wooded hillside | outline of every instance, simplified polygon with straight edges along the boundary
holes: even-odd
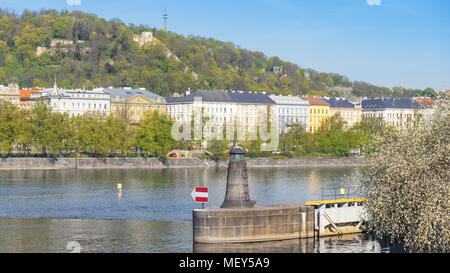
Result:
[[[209,38],[187,36],[143,26],[127,25],[118,19],[106,20],[93,15],[77,11],[66,11],[44,10],[37,12],[24,11],[21,15],[0,9],[0,85],[15,81],[22,87],[51,87],[56,72],[59,86],[69,88],[120,86],[141,87],[167,97],[174,92],[183,92],[189,88],[238,90],[249,91],[263,91],[276,94],[326,95],[330,96],[345,95],[376,97],[384,96],[407,97],[414,95],[434,95],[432,88],[410,90],[400,87],[392,88],[380,87],[359,81],[352,82],[347,77],[334,73],[322,73],[309,69],[305,69],[276,57],[268,57],[261,53],[240,48],[230,42],[225,42]],[[133,38],[143,32],[150,32],[154,39],[141,46]]]

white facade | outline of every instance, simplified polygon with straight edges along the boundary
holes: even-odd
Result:
[[[403,130],[407,128],[412,122],[416,117],[416,113],[418,113],[422,107],[419,103],[416,102],[412,99],[408,99],[383,98],[379,99],[375,99],[363,100],[361,104],[362,106],[362,117],[374,117],[379,118],[384,121],[388,125],[393,126],[399,130]]]
[[[20,101],[20,95],[19,86],[16,84],[9,84],[8,86],[0,85],[0,100],[4,100],[9,102],[13,104],[19,105]]]
[[[232,103],[219,103],[215,102],[193,101],[188,102],[174,103],[167,103],[166,108],[167,114],[175,121],[181,123],[190,123],[195,109],[203,112],[202,117],[209,119],[212,123],[221,125],[225,122],[232,121],[233,115],[235,113],[236,105]]]
[[[202,101],[198,98],[193,101],[190,101],[178,103],[168,103],[166,106],[166,113],[176,122],[182,124],[190,124],[193,132],[192,134],[194,137],[202,135],[203,136],[211,135],[212,139],[216,135],[223,135],[223,132],[226,130],[223,126],[227,124],[233,124],[234,120],[234,116],[236,113],[236,106],[234,103],[214,102]],[[198,123],[192,123],[193,118]],[[198,131],[199,127],[203,129],[203,131]],[[206,142],[201,144],[206,147]],[[200,125],[200,120],[204,127]]]
[[[248,138],[251,140],[255,140],[258,135],[261,137],[260,133],[261,127],[268,131],[272,130],[269,127],[272,121],[270,119],[274,113],[273,114],[274,109],[273,105],[264,104],[236,103],[236,113],[234,117],[235,124],[241,134],[240,137]]]
[[[276,103],[275,108],[276,121],[280,132],[286,132],[293,126],[299,124],[303,124],[305,127],[305,129],[308,128],[308,113],[309,101],[304,100],[297,96],[289,96],[273,95],[268,96]]]
[[[393,126],[401,130],[406,129],[409,123],[413,121],[415,117],[414,109],[389,108],[384,109],[364,109],[362,112],[362,116],[369,117],[378,117],[382,119],[387,125]]]
[[[191,123],[192,118],[197,115],[202,117],[202,124],[205,125],[203,134],[211,132],[224,132],[228,137],[228,133],[232,134],[232,128],[236,128],[239,138],[248,138],[252,140],[257,138],[259,127],[267,123],[267,118],[273,116],[272,112],[274,103],[268,96],[262,93],[250,92],[242,92],[215,90],[198,90],[190,94],[189,92],[185,97],[167,98],[166,112],[176,122],[182,124],[191,124],[193,129],[199,127]]]
[[[47,102],[54,112],[67,113],[71,116],[77,116],[82,115],[87,112],[98,112],[105,115],[110,115],[110,94],[106,92],[104,88],[99,88],[92,90],[80,90],[82,89],[71,90],[59,89],[55,84],[53,88],[45,89],[37,93],[32,93],[30,98],[34,104],[38,98],[39,98]]]
[[[168,102],[166,107],[167,113],[174,121],[181,123],[190,123],[195,109],[198,111],[202,111],[202,118],[216,125],[224,125],[222,124],[236,121],[243,126],[255,126],[262,117],[266,117],[268,114],[267,109],[267,105],[259,104],[244,104],[232,102],[225,102],[221,103],[217,102],[190,101],[188,102],[174,103]]]

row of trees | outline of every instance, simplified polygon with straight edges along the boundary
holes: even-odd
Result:
[[[437,93],[433,88],[429,87],[423,89],[419,89],[407,88],[400,86],[395,86],[391,89],[392,88],[382,87],[376,86],[365,82],[359,81],[355,81],[352,85],[352,94],[358,97],[367,97],[371,98],[376,97],[390,97],[406,99],[413,97],[421,96],[428,97],[435,97]]]
[[[308,132],[305,127],[301,124],[294,126],[286,133],[280,134],[278,147],[280,151],[279,155],[288,157],[297,156],[344,157],[350,155],[352,149],[358,151],[367,155],[372,153],[371,142],[378,136],[387,131],[396,131],[393,127],[387,126],[379,117],[364,117],[361,121],[348,129],[340,114],[336,114],[323,122],[318,131],[314,133]],[[238,144],[246,149],[248,157],[269,156],[277,156],[269,151],[261,151],[261,145],[265,142],[258,137],[256,140],[252,141],[247,140],[243,141],[237,141]],[[226,140],[214,140],[208,143],[208,151],[212,153],[214,158],[222,159],[226,158],[226,152],[232,141]]]
[[[350,128],[346,128],[346,124],[339,114],[337,114],[324,121],[318,131],[314,133],[307,132],[303,126],[299,126],[289,132],[284,138],[282,144],[282,148],[295,150],[297,154],[306,155],[328,155],[341,157],[348,156],[352,149],[359,150],[369,155],[371,151],[368,146],[374,138],[385,130],[396,130],[387,126],[380,118],[374,117],[363,117],[361,121]]]
[[[172,134],[173,120],[167,116],[156,111],[148,113],[146,117],[137,124],[132,124],[123,116],[103,116],[95,112],[86,113],[85,115],[72,117],[67,114],[53,112],[45,102],[38,101],[31,111],[23,111],[9,102],[0,102],[0,151],[4,157],[13,154],[35,154],[54,157],[71,155],[102,156],[166,156],[169,151],[175,148],[186,149],[192,149],[201,148],[206,142],[204,138],[199,140],[175,140]],[[359,123],[349,129],[345,129],[345,123],[339,115],[335,115],[324,122],[319,130],[314,134],[306,131],[302,125],[298,125],[285,134],[280,135],[278,148],[282,151],[282,155],[291,156],[328,156],[337,157],[348,156],[351,149],[364,149],[365,153],[371,150],[365,149],[374,137],[386,129],[384,123],[378,118],[365,118]],[[248,156],[273,156],[272,152],[262,152],[261,148],[264,142],[258,135],[258,139],[251,141],[247,139],[238,141],[228,140],[224,136],[223,140],[213,140],[207,142],[207,150],[212,153],[212,157],[218,159],[226,159],[227,151],[232,144],[242,145],[248,152]],[[208,119],[204,118],[203,127]],[[195,131],[191,131],[192,137]]]
[[[102,156],[127,156],[131,154],[137,155],[161,157],[179,144],[171,138],[172,120],[163,114],[159,114],[157,111],[151,112],[138,125],[133,125],[127,120],[120,117],[109,116],[105,117],[94,112],[79,116],[72,117],[66,114],[53,112],[45,102],[38,102],[31,111],[23,111],[8,102],[0,102],[0,149],[2,156],[8,156],[12,154],[37,154],[51,157],[84,155],[97,157]]]

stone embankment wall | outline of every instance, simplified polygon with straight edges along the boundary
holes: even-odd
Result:
[[[368,159],[360,157],[336,158],[319,158],[293,158],[285,159],[263,158],[247,158],[246,161],[248,167],[265,167],[270,166],[279,167],[283,166],[288,167],[328,167],[351,167],[355,166],[356,167],[366,165],[368,164]]]
[[[149,158],[0,158],[0,169],[18,170],[43,169],[120,169],[143,168],[187,168],[198,167],[202,168],[209,167],[228,167],[228,161],[216,161],[209,159],[187,158],[171,158],[167,159]],[[353,158],[295,158],[285,159],[263,158],[246,158],[247,167],[251,168],[266,167],[354,167],[363,166],[368,164],[368,160],[364,158],[351,157]]]

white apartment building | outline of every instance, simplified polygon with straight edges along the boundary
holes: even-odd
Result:
[[[303,124],[305,128],[308,128],[308,115],[309,101],[304,100],[297,96],[270,95],[269,97],[276,103],[274,113],[275,111],[277,125],[280,132],[288,132],[290,128],[294,126],[299,124]]]
[[[29,100],[31,100],[33,105],[35,104],[37,99],[41,99],[47,102],[54,112],[67,113],[71,116],[77,116],[82,115],[87,112],[98,112],[105,115],[110,115],[110,94],[106,92],[104,88],[97,88],[93,90],[80,90],[82,89],[70,90],[62,89],[58,88],[55,81],[53,88],[48,88],[36,93],[31,93]]]
[[[16,84],[11,83],[8,86],[0,85],[0,100],[8,101],[9,102],[13,104],[19,105],[20,103],[20,95],[19,86]]]
[[[174,97],[166,98],[167,103],[166,108],[167,114],[174,119],[174,121],[181,123],[190,123],[193,117],[195,108],[202,115],[202,119],[205,118],[204,121],[209,121],[217,125],[223,125],[224,122],[231,122],[235,113],[236,113],[234,101],[227,95],[225,91],[217,90],[197,90],[191,93],[188,91],[184,97]]]
[[[252,140],[257,138],[255,137],[260,134],[260,129],[265,129],[268,133],[272,129],[267,127],[271,126],[275,121],[275,115],[274,110],[275,102],[264,92],[261,93],[257,92],[229,91],[226,93],[232,98],[236,105],[236,112],[235,119],[237,125],[244,134],[247,134],[247,137]]]
[[[258,125],[265,123],[270,115],[272,107],[275,103],[264,93],[236,91],[210,90],[197,90],[191,93],[189,92],[183,97],[166,98],[167,103],[166,108],[167,114],[179,123],[186,124],[190,124],[195,111],[202,116],[202,122],[208,124],[215,131],[221,131],[225,133],[224,125],[231,126],[246,135],[245,137],[249,137],[250,133],[253,135],[258,132]]]
[[[380,118],[387,124],[395,127],[400,130],[403,130],[407,128],[410,122],[412,122],[415,118],[416,113],[421,109],[421,105],[415,101],[408,99],[383,98],[381,99],[375,99],[363,100],[361,104],[362,106],[362,117],[376,117]]]

